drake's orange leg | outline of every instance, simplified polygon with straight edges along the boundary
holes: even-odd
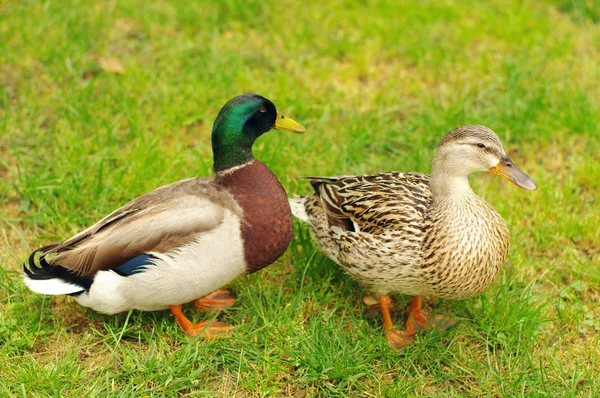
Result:
[[[391,346],[398,349],[403,348],[407,344],[411,343],[416,332],[416,327],[413,326],[409,328],[408,322],[406,331],[399,331],[395,329],[389,330],[393,325],[390,314],[390,312],[392,301],[388,295],[383,295],[378,297],[381,308],[383,320],[384,328],[386,332],[386,337]]]
[[[234,293],[229,290],[225,289],[221,289],[216,291],[201,299],[194,300],[194,306],[196,309],[200,309],[204,311],[207,311],[211,309],[217,309],[228,308],[232,306],[235,302],[237,297]]]
[[[234,329],[234,327],[226,325],[224,322],[216,321],[204,321],[194,325],[182,312],[182,305],[171,305],[169,308],[180,326],[187,334],[193,337],[201,333],[202,337],[210,338],[229,337]]]

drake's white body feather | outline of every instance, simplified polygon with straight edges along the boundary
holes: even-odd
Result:
[[[240,221],[238,215],[226,210],[222,222],[214,228],[200,235],[195,241],[165,253],[149,253],[157,258],[152,266],[148,266],[144,271],[127,277],[121,276],[112,271],[98,271],[90,290],[74,297],[80,304],[102,313],[113,314],[134,309],[148,311],[167,309],[169,305],[186,303],[205,296],[218,289],[245,273],[246,269]]]

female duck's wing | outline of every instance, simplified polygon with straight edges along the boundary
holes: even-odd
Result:
[[[374,175],[334,177],[308,177],[315,191],[318,202],[325,212],[330,226],[335,226],[350,232],[363,232],[373,234],[380,234],[386,231],[411,227],[419,228],[426,210],[431,202],[431,196],[429,188],[429,175],[418,173],[401,173],[392,172]]]
[[[385,174],[341,177],[312,177],[311,182],[317,194],[308,198],[304,204],[321,250],[360,281],[370,286],[379,294],[387,294],[386,287],[380,288],[373,283],[379,280],[394,280],[398,273],[410,273],[409,267],[419,256],[426,212],[431,202],[428,175],[416,173],[383,173]]]
[[[149,252],[164,252],[192,241],[201,233],[206,233],[215,228],[223,221],[226,211],[231,211],[241,216],[241,210],[229,193],[215,186],[212,178],[193,178],[166,185],[139,197],[110,214],[92,226],[60,244],[40,249],[40,254],[49,264],[60,266],[81,275],[89,275],[101,270],[112,269],[139,255]]]

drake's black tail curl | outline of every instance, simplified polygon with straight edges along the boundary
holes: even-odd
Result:
[[[49,246],[41,247],[32,252],[29,257],[26,264],[23,264],[23,270],[31,279],[38,280],[52,279],[57,277],[53,272],[52,267],[47,262],[44,257],[44,253],[40,255],[38,261],[40,265],[36,264],[36,254],[46,251],[55,246],[51,245]]]
[[[94,278],[94,275],[79,275],[59,265],[49,264],[45,257],[46,252],[57,245],[50,245],[39,248],[32,252],[28,258],[27,262],[23,264],[24,273],[32,280],[40,280],[59,279],[74,285],[81,286],[83,292],[85,290],[89,290]],[[81,293],[81,292],[72,294],[75,295]],[[38,252],[41,255],[37,256]]]

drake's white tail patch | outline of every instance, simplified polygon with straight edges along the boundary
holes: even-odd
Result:
[[[68,283],[58,278],[41,280],[35,280],[30,278],[25,274],[23,278],[26,285],[33,291],[40,294],[55,295],[62,295],[75,293],[84,291],[85,289],[83,287],[73,284]]]

